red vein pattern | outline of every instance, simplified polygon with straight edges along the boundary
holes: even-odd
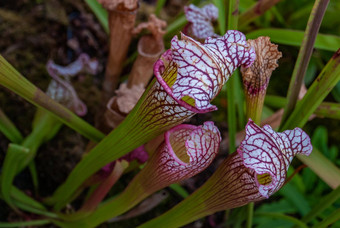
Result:
[[[256,125],[250,120],[246,127],[246,136],[238,150],[226,158],[206,183],[179,204],[164,214],[139,227],[144,228],[153,227],[157,224],[167,224],[167,227],[179,227],[203,217],[214,213],[218,211],[239,207],[251,202],[259,201],[267,198],[282,187],[288,167],[294,156],[299,153],[306,155],[310,154],[312,150],[310,139],[307,134],[300,129],[288,130],[278,134],[267,125],[261,128]],[[259,185],[258,176],[262,174],[269,174],[271,177],[271,182],[266,185]]]
[[[296,154],[303,154],[308,156],[312,151],[312,147],[309,136],[299,128],[295,128],[294,130],[287,130],[281,133],[276,133],[268,124],[261,128],[252,121],[250,120],[246,127],[246,134],[245,138],[238,149],[238,152],[242,158],[244,166],[253,170],[257,173],[254,175],[268,174],[271,176],[271,180],[270,184],[262,185],[259,183],[256,177],[255,178],[260,193],[267,198],[283,186],[286,177],[286,173],[293,158]]]
[[[202,126],[196,126],[184,124],[175,127],[165,133],[165,141],[152,156],[143,169],[136,177],[143,187],[149,191],[156,191],[169,185],[188,178],[197,174],[209,166],[218,152],[219,146],[221,139],[220,133],[217,127],[210,120]],[[179,158],[181,154],[187,155],[189,160],[186,162]]]
[[[201,8],[199,8],[192,4],[188,5],[190,6],[185,6],[184,9],[185,14],[186,18],[189,22],[184,29],[184,33],[200,40],[203,40],[209,37],[218,37],[218,35],[214,33],[214,28],[212,22],[217,20],[218,16],[218,8],[212,4],[209,4]]]
[[[255,50],[247,45],[245,36],[241,32],[234,30],[229,30],[223,37],[217,38],[208,38],[204,45],[183,34],[180,41],[176,35],[171,42],[171,50],[169,50],[162,55],[161,59],[156,62],[154,68],[155,75],[158,81],[168,94],[175,100],[184,107],[193,112],[200,113],[216,110],[217,108],[209,103],[220,91],[223,85],[229,78],[236,68],[240,66],[248,67],[255,61]],[[188,97],[194,100],[194,104],[190,104],[183,100]],[[171,74],[173,78],[169,79],[167,75]]]

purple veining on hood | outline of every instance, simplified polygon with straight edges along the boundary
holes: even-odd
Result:
[[[286,177],[286,173],[293,158],[296,154],[300,154],[309,155],[312,151],[312,147],[309,136],[299,128],[295,128],[294,130],[287,130],[281,133],[277,133],[268,125],[266,125],[262,128],[258,127],[251,119],[246,126],[246,135],[237,151],[242,158],[244,166],[255,171],[254,178],[258,186],[260,194],[267,198],[281,188],[284,183]],[[265,180],[261,179],[263,176]]]
[[[218,8],[213,5],[214,4],[209,4],[203,7],[204,8],[199,8],[194,5],[190,4],[192,5],[186,6],[184,8],[185,16],[189,23],[186,27],[186,30],[187,28],[189,34],[194,36],[196,38],[204,40],[205,39],[209,37],[218,37],[218,35],[214,33],[214,28],[212,24],[212,21],[216,21],[218,17]]]
[[[183,106],[196,113],[202,113],[218,109],[209,103],[219,92],[224,84],[228,79],[236,68],[242,65],[249,67],[253,62],[255,58],[255,53],[253,49],[247,45],[245,36],[240,31],[230,30],[222,37],[218,38],[208,38],[204,45],[183,34],[180,41],[176,35],[171,42],[171,50],[166,51],[158,61],[154,64],[154,72],[157,79],[166,91],[174,99]],[[177,74],[176,81],[166,81],[166,74]],[[194,99],[194,104],[190,104],[182,99],[185,99]]]
[[[185,124],[178,125],[165,133],[165,143],[157,154],[157,158],[152,161],[157,162],[157,178],[159,178],[161,182],[169,184],[188,178],[204,170],[213,160],[218,152],[221,138],[218,128],[212,122],[208,121],[202,126],[196,126]]]

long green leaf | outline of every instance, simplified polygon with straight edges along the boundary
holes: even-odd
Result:
[[[284,195],[287,200],[297,208],[300,213],[300,214],[304,215],[308,213],[309,210],[310,212],[310,207],[308,202],[304,196],[301,192],[300,193],[294,185],[290,183],[287,183],[281,190],[280,188],[279,194]]]
[[[36,106],[48,111],[61,121],[70,127],[86,137],[92,140],[97,142],[101,140],[105,135],[69,110],[49,97],[43,92],[30,82],[24,77],[0,55],[0,84],[14,92]]]
[[[331,161],[326,157],[318,150],[315,148],[313,148],[313,152],[307,157],[308,156],[296,156],[305,164],[317,175],[327,184],[332,188],[334,189],[340,186],[340,169]]]
[[[287,97],[288,101],[284,109],[284,113],[281,122],[281,126],[291,113],[296,105],[303,81],[313,50],[314,45],[323,17],[328,5],[329,0],[315,0],[315,2],[312,11],[308,20],[304,36],[294,68],[290,82],[288,90]]]
[[[340,198],[340,185],[330,193],[322,198],[317,205],[315,205],[309,213],[302,218],[302,221],[306,223],[310,221],[323,211],[333,204],[336,200]]]
[[[288,29],[273,28],[269,29],[262,29],[256,30],[245,35],[249,39],[254,39],[260,36],[269,36],[272,42],[287,45],[295,46],[299,47],[301,46],[304,34],[304,31],[294,30]],[[340,46],[340,37],[332,35],[324,34],[318,34],[315,41],[314,48],[323,50],[332,51],[336,51]]]
[[[11,194],[12,184],[18,167],[27,156],[27,155],[29,151],[28,149],[19,145],[14,144],[10,144],[4,161],[2,169],[1,184],[1,190],[2,196],[6,203],[14,209],[16,210],[16,208],[13,202],[12,201]]]
[[[49,220],[31,220],[33,221],[17,222],[12,222],[14,223],[6,222],[0,222],[0,227],[8,228],[15,227],[25,227],[40,226],[45,225],[51,223]]]
[[[226,22],[227,20],[226,10],[225,1],[223,0],[213,0],[214,5],[219,9],[218,16],[218,22],[220,33],[220,34],[224,34],[226,32],[227,26]]]
[[[281,130],[290,129],[296,127],[303,127],[312,113],[316,112],[315,111],[324,99],[340,79],[340,48],[333,56],[324,68],[317,78],[310,87],[307,92],[303,99],[299,102],[292,113],[282,127]]]
[[[46,211],[46,208],[40,203],[24,193],[20,190],[14,186],[12,186],[11,191],[11,197],[17,202],[19,202],[26,205],[30,206],[30,207],[38,209],[42,211]]]
[[[85,0],[85,1],[88,5],[90,8],[94,13],[102,26],[104,28],[105,32],[109,33],[108,17],[108,13],[107,12],[97,0]]]
[[[261,0],[263,1],[258,1],[246,11],[240,15],[239,20],[240,27],[242,27],[247,24],[254,20],[258,17],[262,15],[268,10],[280,1],[282,0]]]
[[[280,213],[268,212],[256,212],[255,215],[258,216],[265,216],[267,217],[280,219],[288,221],[298,226],[299,227],[303,228],[307,228],[308,226],[304,223],[297,219],[291,216],[288,216]]]
[[[317,228],[321,228],[330,227],[328,226],[340,220],[340,208],[336,210],[330,215],[321,222],[320,223],[315,225],[314,227]],[[331,226],[335,228],[337,226]]]
[[[11,121],[0,108],[0,131],[13,143],[15,143],[20,144],[23,139],[23,138],[20,132]]]

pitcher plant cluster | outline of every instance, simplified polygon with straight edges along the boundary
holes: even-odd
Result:
[[[138,9],[137,1],[101,1],[108,12],[110,36],[109,53],[103,87],[103,102],[100,108],[99,130],[77,117],[87,114],[86,105],[79,98],[71,83],[71,77],[80,74],[96,74],[99,69],[99,62],[82,53],[76,61],[67,66],[59,66],[49,59],[46,68],[52,80],[45,94],[17,72],[4,58],[0,58],[0,84],[16,93],[38,107],[31,134],[25,138],[15,131],[8,133],[11,143],[6,154],[1,174],[1,198],[20,216],[27,212],[35,214],[32,225],[54,224],[61,227],[95,227],[107,221],[114,222],[144,213],[144,209],[137,205],[150,199],[159,191],[169,186],[181,186],[176,184],[200,173],[210,166],[219,153],[222,141],[227,139],[219,130],[221,124],[208,121],[196,126],[188,123],[192,116],[219,110],[212,102],[225,87],[231,77],[242,80],[244,93],[247,124],[243,127],[238,148],[223,157],[215,172],[195,191],[165,213],[139,226],[142,227],[180,227],[209,215],[267,199],[285,185],[288,168],[296,155],[305,163],[315,167],[315,161],[303,158],[310,155],[313,149],[309,136],[301,129],[309,116],[301,116],[294,111],[286,117],[287,123],[282,123],[278,133],[279,122],[272,122],[262,127],[261,116],[271,75],[278,66],[278,59],[282,57],[277,45],[270,42],[270,37],[263,36],[250,40],[239,30],[229,30],[218,36],[214,23],[219,20],[219,8],[212,4],[201,7],[193,5],[185,6],[184,11],[187,22],[182,31],[171,39],[169,50],[164,50],[163,38],[167,24],[152,14],[147,22],[134,26]],[[13,184],[14,177],[28,166],[31,174],[35,178],[34,158],[39,147],[55,135],[64,123],[91,140],[84,155],[65,180],[51,196],[39,200],[27,195]],[[309,109],[311,115],[335,83],[335,75],[338,71],[339,53],[330,60],[320,77],[298,104],[297,109],[304,104],[310,105],[317,89],[319,98]],[[138,46],[138,54],[127,81],[119,84],[119,79],[131,40],[143,30],[148,30],[149,34],[141,36]],[[122,192],[113,197],[108,197],[110,191],[124,174],[133,171],[137,173]],[[79,206],[72,206],[76,198]],[[233,73],[239,69],[241,74]],[[15,129],[13,123],[9,128]]]

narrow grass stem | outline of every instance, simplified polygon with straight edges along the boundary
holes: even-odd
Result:
[[[301,219],[301,221],[307,223],[310,221],[318,215],[323,211],[333,204],[334,202],[340,198],[340,185],[330,193],[322,198],[316,206],[312,208],[312,210],[306,215]]]
[[[49,97],[43,92],[25,78],[17,71],[0,55],[0,84],[10,90],[22,97],[34,105],[48,111],[57,118],[64,123],[76,131],[88,138],[92,140],[97,142],[101,140],[104,136],[104,134],[80,118],[75,114],[66,108]]]
[[[0,227],[10,228],[11,227],[22,227],[35,226],[39,226],[46,225],[50,223],[52,223],[48,220],[32,220],[34,221],[17,222],[9,223],[11,222],[0,222]]]
[[[297,219],[291,216],[288,216],[280,213],[266,212],[258,212],[254,214],[257,216],[264,216],[272,218],[276,218],[284,220],[289,221],[301,228],[308,228],[308,226],[304,223]]]
[[[310,87],[304,97],[299,102],[292,112],[289,117],[286,121],[282,121],[282,126],[280,127],[280,131],[297,127],[303,127],[306,123],[311,115],[318,107],[333,88],[337,84],[340,79],[340,48],[333,56],[316,79]]]
[[[320,223],[315,225],[314,227],[317,228],[321,228],[330,227],[328,226],[334,223],[339,220],[340,220],[340,209],[335,210],[331,215],[330,215],[321,222]]]
[[[248,204],[247,207],[247,212],[246,227],[248,228],[252,228],[253,217],[254,213],[254,202],[252,202]]]
[[[281,1],[282,0],[261,0],[263,1],[259,1],[252,6],[246,11],[239,16],[239,26],[242,27],[246,25],[254,20],[258,17],[262,15],[268,10],[272,7],[276,5],[277,3]]]
[[[283,124],[284,124],[288,117],[293,111],[296,105],[298,98],[298,96],[303,80],[305,74],[311,57],[315,41],[325,12],[329,2],[329,0],[316,0],[309,18],[305,32],[304,37],[295,65],[291,79],[287,95],[288,101],[287,105],[285,106],[285,110],[283,116],[280,128],[282,129]]]
[[[23,139],[23,138],[20,132],[12,122],[0,108],[0,131],[13,143],[20,144]]]

